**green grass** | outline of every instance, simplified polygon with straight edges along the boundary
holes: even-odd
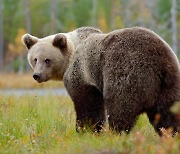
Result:
[[[127,153],[125,154],[133,153],[131,154],[152,153],[162,154],[167,153],[178,154],[180,147],[180,136],[178,135],[173,138],[167,134],[160,138],[154,131],[145,114],[141,115],[135,127],[129,135],[123,133],[120,135],[114,132],[108,130],[98,134],[89,132],[82,134],[75,133],[75,112],[71,100],[67,97],[53,96],[49,95],[44,97],[30,96],[15,97],[15,96],[8,97],[4,96],[0,96],[0,153],[39,153],[55,154],[56,153],[67,153],[71,154],[75,153],[82,154],[88,153],[99,154],[99,153],[106,154]]]

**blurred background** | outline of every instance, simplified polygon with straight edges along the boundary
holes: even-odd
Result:
[[[8,73],[13,73],[22,74],[27,73],[31,70],[27,62],[26,55],[26,51],[21,42],[21,36],[25,33],[29,33],[38,37],[43,37],[51,34],[70,31],[82,26],[93,26],[99,28],[104,32],[108,32],[117,29],[135,26],[141,26],[149,28],[154,31],[167,41],[177,55],[180,56],[180,0],[0,0],[0,70],[1,74]]]

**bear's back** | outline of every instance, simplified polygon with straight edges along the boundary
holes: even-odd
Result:
[[[159,94],[161,88],[165,86],[172,86],[173,82],[180,83],[179,77],[180,75],[179,63],[176,57],[171,49],[166,42],[161,39],[158,35],[151,31],[143,28],[136,27],[134,28],[130,28],[119,30],[114,31],[108,34],[103,40],[103,50],[104,64],[103,69],[104,79],[103,83],[109,83],[105,86],[119,85],[121,90],[126,94],[122,96],[131,99],[142,98],[141,102],[146,101],[149,107],[151,106],[157,98]],[[179,90],[179,84],[173,89]],[[118,87],[115,91],[119,91]],[[143,95],[145,97],[140,97]]]
[[[110,33],[102,40],[102,44],[104,52],[104,54],[108,57],[113,57],[118,61],[122,59],[123,60],[129,59],[129,60],[133,61],[137,60],[137,61],[141,60],[146,59],[147,65],[149,62],[149,65],[153,63],[153,62],[160,67],[160,65],[167,65],[167,61],[174,61],[175,65],[179,67],[179,63],[177,58],[170,47],[165,41],[152,31],[148,29],[143,28],[139,27],[135,27],[133,28],[128,28],[120,30],[117,30]]]

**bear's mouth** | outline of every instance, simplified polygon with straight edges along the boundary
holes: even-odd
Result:
[[[34,73],[33,76],[34,80],[35,80],[39,83],[45,82],[49,79],[42,77],[44,76],[40,73]]]
[[[36,80],[36,82],[41,83],[44,81],[38,80]]]
[[[49,80],[43,79],[39,79],[35,81],[39,83],[47,82]]]

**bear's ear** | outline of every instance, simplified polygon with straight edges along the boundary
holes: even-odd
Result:
[[[23,35],[21,39],[23,44],[25,45],[28,50],[35,44],[38,42],[38,38],[33,36],[29,34],[24,34],[26,35]]]
[[[67,39],[65,35],[61,34],[57,34],[54,38],[53,43],[52,42],[53,46],[54,46],[62,50],[66,49],[67,47]]]

